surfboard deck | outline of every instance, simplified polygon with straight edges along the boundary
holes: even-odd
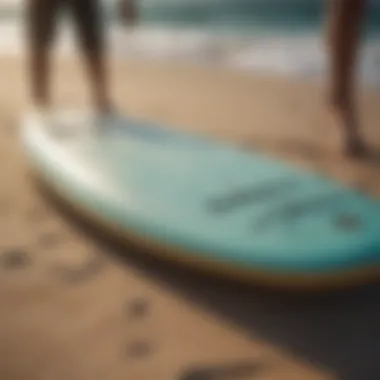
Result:
[[[57,112],[47,117],[35,113],[26,116],[22,129],[23,139],[31,165],[46,183],[80,211],[123,234],[136,236],[166,249],[177,261],[196,262],[218,267],[245,277],[261,273],[275,279],[284,277],[307,282],[312,278],[326,280],[370,271],[376,272],[380,262],[378,225],[380,221],[380,206],[376,201],[335,182],[259,154],[244,152],[224,144],[143,121],[120,116],[98,118],[93,114],[73,110]]]

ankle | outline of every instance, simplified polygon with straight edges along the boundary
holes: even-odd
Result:
[[[354,99],[353,92],[346,89],[344,90],[332,90],[328,96],[328,101],[331,107],[335,109],[348,109],[353,108],[355,102]]]
[[[38,108],[49,108],[50,106],[50,102],[48,98],[39,96],[35,96],[33,99],[33,104]]]
[[[100,98],[102,99],[97,99],[95,103],[95,107],[99,112],[104,113],[109,113],[113,109],[112,104],[107,98]]]

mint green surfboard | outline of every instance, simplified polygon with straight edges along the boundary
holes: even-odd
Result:
[[[259,154],[248,153],[210,140],[126,117],[117,116],[98,118],[91,114],[65,111],[47,118],[36,114],[27,116],[23,122],[22,137],[31,165],[47,183],[59,191],[64,198],[106,222],[130,234],[145,237],[154,242],[175,248],[180,261],[182,253],[200,260],[250,272],[259,272],[275,276],[328,276],[378,267],[380,262],[380,204],[356,191],[348,189],[339,184]]]

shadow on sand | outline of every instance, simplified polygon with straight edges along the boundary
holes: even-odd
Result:
[[[160,285],[199,305],[204,309],[225,319],[242,329],[250,336],[262,338],[275,346],[289,350],[297,357],[337,374],[339,380],[374,380],[380,378],[380,284],[373,284],[340,291],[317,293],[275,291],[256,286],[249,286],[201,274],[155,259],[139,248],[132,245],[127,249],[87,223],[62,204],[50,193],[44,187],[40,187],[43,192],[64,217],[96,242],[106,253],[111,255],[121,265],[132,266],[148,275]],[[235,380],[234,372],[243,373],[261,371],[257,363],[244,363],[226,369],[224,376],[216,376],[222,369],[208,369],[185,373],[181,380],[220,380],[226,378]]]

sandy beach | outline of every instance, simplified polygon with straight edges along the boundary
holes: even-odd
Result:
[[[353,379],[369,380],[380,378],[379,287],[374,285],[337,294],[319,295],[290,295],[267,293],[257,288],[247,288],[176,270],[148,260],[141,261],[136,255],[121,257],[86,234],[65,218],[35,189],[27,174],[26,164],[18,139],[19,121],[27,102],[27,83],[23,58],[0,58],[0,176],[0,380],[85,380],[89,379],[130,380],[213,380],[236,379],[275,380]],[[115,102],[123,112],[204,134],[252,149],[258,149],[316,171],[320,171],[375,195],[380,195],[380,164],[375,161],[360,162],[343,158],[325,147],[332,140],[324,109],[323,86],[314,83],[271,76],[248,75],[220,68],[212,69],[177,64],[113,60],[110,64]],[[57,105],[86,105],[89,91],[81,68],[74,59],[56,61],[55,91]],[[366,90],[360,96],[364,130],[374,149],[380,148],[380,92]]]

